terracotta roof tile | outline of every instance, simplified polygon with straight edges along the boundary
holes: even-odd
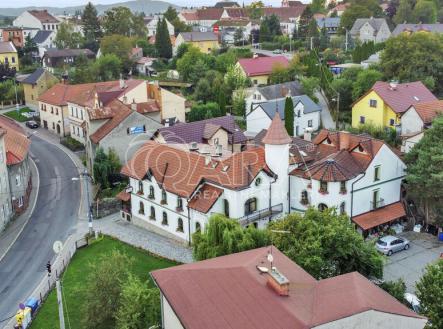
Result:
[[[218,199],[223,192],[223,189],[207,184],[204,184],[194,195],[188,204],[189,208],[196,210],[202,213],[207,213]]]
[[[290,144],[292,141],[285,128],[278,112],[277,112],[274,117],[268,130],[262,141],[264,144],[277,145]]]
[[[275,15],[279,18],[280,22],[287,22],[291,21],[295,18],[296,18],[300,17],[306,7],[306,4],[297,4],[297,5],[289,7],[270,7],[264,8],[264,15],[267,16]]]
[[[439,115],[443,114],[443,101],[441,100],[436,100],[438,101],[425,102],[421,102],[413,105],[413,106],[417,113],[423,121],[426,124],[430,124],[433,120],[433,119]]]
[[[205,8],[197,10],[197,14],[198,20],[218,20],[220,19],[222,14],[223,14],[224,9],[222,8]]]
[[[378,209],[353,217],[351,220],[364,230],[367,230],[380,225],[388,223],[392,221],[406,216],[405,210],[402,202],[397,202]]]
[[[403,113],[412,105],[421,102],[437,101],[438,100],[421,81],[397,84],[395,88],[391,88],[390,83],[387,82],[377,81],[371,89],[375,91],[387,104],[391,109],[397,113]]]
[[[122,174],[139,180],[143,179],[150,170],[156,181],[161,183],[167,191],[185,197],[190,197],[199,185],[204,181],[231,189],[237,189],[249,186],[255,176],[262,170],[268,174],[273,175],[265,163],[264,149],[260,147],[255,148],[242,152],[232,154],[230,157],[220,160],[208,157],[194,152],[189,152],[179,148],[175,148],[165,144],[159,144],[150,140],[140,148],[133,157],[121,170]]]
[[[0,116],[0,127],[7,132],[4,138],[5,147],[6,155],[6,161],[7,165],[12,165],[17,164],[23,161],[27,156],[31,142],[27,137],[24,132],[23,128],[18,125],[10,119],[4,116]]]
[[[160,111],[160,107],[157,101],[153,100],[151,100],[147,102],[137,103],[136,105],[136,109],[138,113],[143,114],[158,112]]]
[[[238,62],[243,69],[247,76],[250,77],[270,74],[275,66],[279,66],[288,67],[289,63],[288,59],[284,56],[273,56],[271,57],[264,57],[248,58],[240,59]]]
[[[192,329],[222,328],[241,329],[256,329],[260,328],[273,329],[289,328],[296,329],[306,329],[315,327],[371,310],[408,317],[422,319],[420,316],[410,310],[387,293],[356,272],[318,281],[311,276],[277,249],[273,248],[274,263],[278,269],[289,281],[289,296],[281,297],[267,286],[268,274],[261,274],[256,267],[261,266],[268,267],[267,256],[271,247],[265,247],[198,262],[155,271],[151,274],[170,305],[184,327]]]
[[[28,12],[33,16],[37,18],[40,22],[45,23],[59,23],[59,21],[53,16],[46,11],[48,10],[29,10]]]
[[[125,202],[129,201],[131,196],[130,193],[129,193],[124,190],[120,192],[116,195],[116,198],[120,200]]]

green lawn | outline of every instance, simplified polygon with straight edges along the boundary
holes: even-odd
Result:
[[[16,110],[12,110],[10,111],[5,113],[4,115],[9,117],[16,121],[23,122],[27,121],[32,120],[32,118],[28,118],[20,114],[23,113],[30,112],[32,111],[28,108],[26,107],[19,109],[19,113],[18,114]]]
[[[109,254],[114,250],[118,250],[124,252],[134,260],[131,267],[131,272],[143,280],[150,279],[149,272],[156,269],[170,267],[178,264],[171,261],[155,257],[143,250],[135,248],[117,240],[105,236],[104,239],[93,244],[88,247],[78,250],[64,274],[62,279],[71,329],[82,329],[82,321],[85,307],[83,300],[88,287],[84,284],[87,282],[89,265],[99,256]],[[49,295],[32,323],[31,329],[59,329],[58,313],[55,289]],[[67,315],[65,310],[65,326],[69,329]]]

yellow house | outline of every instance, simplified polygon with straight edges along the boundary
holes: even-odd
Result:
[[[424,102],[434,101],[438,99],[432,93],[421,81],[400,84],[377,81],[370,90],[353,103],[352,108],[352,126],[357,127],[363,124],[369,124],[377,126],[393,128],[401,123],[401,117],[411,105]]]
[[[289,60],[284,56],[262,57],[255,56],[252,58],[245,58],[238,61],[236,65],[246,77],[250,78],[254,85],[266,85],[270,83],[269,78],[274,68],[279,67],[285,68],[289,66]]]
[[[176,52],[178,48],[181,44],[186,43],[190,44],[197,48],[202,52],[207,54],[211,52],[213,49],[217,49],[219,46],[219,40],[218,35],[212,32],[182,32],[176,37],[174,52]]]
[[[15,68],[17,72],[19,69],[19,63],[18,58],[17,51],[13,43],[8,41],[9,42],[0,42],[0,62],[4,64],[9,64],[9,67],[14,68]]]
[[[39,96],[58,82],[57,78],[49,72],[43,68],[39,68],[23,80],[21,82],[23,86],[26,105],[31,108],[37,110],[39,105],[38,100]]]

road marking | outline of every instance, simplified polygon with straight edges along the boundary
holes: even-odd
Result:
[[[39,193],[40,182],[40,178],[38,169],[33,159],[29,158],[31,162],[31,163],[34,167],[36,172],[36,195],[30,211],[29,217],[28,218],[12,242],[8,247],[4,253],[4,254],[0,256],[0,263],[2,260],[15,243],[23,231],[25,227],[28,223],[33,214],[35,208]]]

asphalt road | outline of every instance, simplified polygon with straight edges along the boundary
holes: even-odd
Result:
[[[54,255],[52,248],[54,241],[58,240],[65,241],[68,235],[72,233],[77,222],[80,196],[80,184],[72,181],[72,177],[78,176],[78,172],[73,162],[62,150],[38,137],[32,135],[31,153],[39,171],[40,177],[40,186],[36,205],[32,216],[19,237],[0,263],[0,321],[15,314],[19,303],[24,301],[35,288],[45,274],[47,261],[53,259]],[[6,323],[0,323],[1,328]]]

